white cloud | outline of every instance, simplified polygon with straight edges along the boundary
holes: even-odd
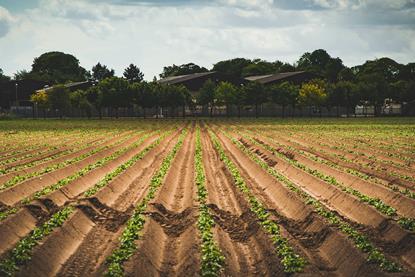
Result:
[[[162,72],[163,66],[193,62],[209,68],[219,60],[237,57],[257,58],[295,62],[302,53],[320,48],[327,49],[330,54],[341,57],[347,65],[354,65],[376,57],[389,56],[403,63],[414,61],[415,45],[414,10],[402,8],[408,6],[409,1],[384,1],[383,5],[376,5],[380,1],[316,0],[275,1],[269,0],[235,0],[199,1],[194,4],[189,4],[185,1],[177,0],[169,4],[159,0],[156,4],[144,4],[140,1],[126,0],[89,1],[83,0],[42,0],[37,8],[12,14],[0,6],[0,52],[3,58],[0,65],[8,75],[22,69],[30,69],[33,58],[47,51],[62,51],[73,54],[80,60],[81,65],[89,69],[99,61],[115,69],[119,76],[129,63],[135,63],[144,71],[146,80]],[[2,22],[7,22],[7,31],[1,38]],[[367,13],[369,8],[376,6],[374,14]],[[383,17],[379,11],[384,11]]]

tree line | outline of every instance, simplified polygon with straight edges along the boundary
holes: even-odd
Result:
[[[259,116],[259,108],[262,104],[270,102],[281,105],[283,117],[287,106],[293,107],[314,106],[319,110],[323,107],[330,108],[343,106],[351,113],[357,104],[374,105],[376,114],[387,98],[396,102],[414,104],[415,98],[415,63],[401,64],[389,58],[383,58],[367,61],[361,65],[350,67],[345,66],[340,58],[330,56],[323,48],[311,52],[304,53],[295,64],[291,64],[278,61],[272,62],[256,59],[237,58],[218,62],[213,65],[211,71],[216,71],[230,81],[217,83],[208,80],[198,92],[192,93],[182,86],[164,85],[155,82],[156,78],[151,82],[144,81],[144,76],[138,66],[131,64],[124,70],[122,77],[116,77],[114,70],[98,62],[89,72],[81,67],[78,60],[73,56],[59,52],[48,52],[35,59],[31,71],[19,71],[14,75],[14,80],[31,79],[47,81],[53,85],[52,89],[42,91],[32,96],[31,100],[41,108],[59,110],[63,115],[71,106],[84,111],[89,116],[94,109],[99,112],[104,108],[112,109],[116,117],[120,107],[140,107],[145,109],[169,107],[171,111],[186,107],[192,108],[198,105],[207,106],[211,115],[215,108],[225,106],[227,111],[236,106],[239,115],[243,109],[251,106]],[[254,75],[262,75],[300,70],[314,73],[318,78],[309,82],[298,85],[286,82],[274,85],[262,85],[256,82],[249,82],[242,84],[232,80],[240,80],[244,77]],[[165,66],[160,78],[210,71],[208,69],[192,63],[180,65]],[[92,80],[97,84],[85,90],[71,91],[62,84],[69,82]],[[0,72],[0,83],[11,79]]]

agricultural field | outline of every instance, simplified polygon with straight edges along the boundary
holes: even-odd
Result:
[[[243,119],[83,120],[28,120],[0,121],[0,276],[7,276],[238,276],[283,276],[287,275],[328,276],[415,276],[415,118],[354,119]]]

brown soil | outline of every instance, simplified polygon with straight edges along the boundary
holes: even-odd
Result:
[[[81,276],[94,274],[105,269],[105,259],[118,244],[118,239],[135,205],[145,194],[151,177],[160,164],[163,158],[175,143],[175,133],[152,150],[141,160],[117,177],[108,185],[96,194],[94,198],[84,199],[72,203],[78,207],[74,214],[65,222],[63,226],[45,239],[43,243],[34,249],[34,258],[18,272],[23,276],[30,272],[34,272],[41,276],[45,271],[52,275],[69,276]],[[66,245],[60,246],[58,242],[64,238]],[[47,258],[47,265],[42,265]]]
[[[348,187],[355,189],[368,196],[381,199],[383,201],[387,204],[397,209],[398,213],[406,217],[415,217],[415,209],[412,208],[415,206],[415,200],[407,197],[383,186],[363,180],[358,177],[336,169],[324,164],[316,162],[301,155],[296,155],[295,159],[302,164],[313,170],[317,170],[322,173],[334,177],[339,182]],[[262,148],[261,150],[257,149],[256,151],[268,152],[265,156],[269,155],[274,158],[266,158],[270,161],[272,161],[276,164],[267,163],[271,166],[275,166],[278,162],[272,159],[275,159],[274,155]],[[268,144],[278,149],[278,147],[266,140],[257,139],[255,139],[265,145]],[[284,152],[284,150],[280,148],[279,152]]]
[[[20,183],[1,192],[0,193],[0,202],[9,206],[16,205],[19,201],[46,187],[55,183],[61,179],[66,178],[66,177],[106,156],[110,155],[123,147],[132,143],[140,136],[134,136],[123,143],[116,145],[114,145],[120,138],[113,138],[100,145],[113,145],[107,149],[94,154],[82,160],[62,168],[40,176],[29,179]],[[93,146],[79,152],[78,155],[80,155],[91,151],[94,146]]]
[[[56,229],[32,249],[31,260],[19,266],[18,276],[102,276],[107,269],[106,259],[119,244],[119,239],[136,207],[148,192],[150,180],[176,142],[180,130],[176,130],[135,164],[114,179],[92,197],[84,198],[83,193],[109,173],[138,153],[157,139],[159,135],[153,134],[139,146],[126,152],[107,164],[88,173],[60,189],[24,206],[19,203],[23,198],[31,195],[37,191],[134,142],[142,135],[119,131],[107,141],[73,153],[73,158],[100,145],[112,145],[109,149],[97,153],[77,163],[26,181],[0,192],[0,212],[12,207],[19,207],[18,211],[0,222],[0,262],[4,259],[12,248],[35,228],[49,219],[52,214],[69,205],[76,209],[60,228]],[[375,265],[367,261],[367,255],[357,248],[354,242],[315,211],[301,198],[254,162],[218,130],[227,126],[213,121],[208,124],[215,132],[226,153],[235,164],[252,193],[262,203],[269,213],[269,219],[279,225],[281,233],[298,254],[308,260],[304,271],[293,276],[388,276]],[[146,221],[137,243],[137,250],[124,264],[125,276],[199,276],[201,264],[201,242],[197,222],[199,214],[194,164],[196,129],[192,126],[154,198],[148,205],[144,214]],[[259,222],[244,194],[237,188],[230,173],[214,148],[206,128],[202,123],[201,134],[204,167],[208,194],[207,205],[214,220],[213,235],[226,261],[220,276],[286,276],[272,241]],[[415,276],[415,234],[402,229],[394,219],[389,218],[355,197],[289,164],[286,160],[230,132],[233,137],[240,140],[254,154],[309,194],[318,199],[329,209],[362,233],[390,259],[403,265],[405,272],[393,276]],[[318,142],[295,133],[284,137],[281,132],[269,132],[277,137],[272,140],[260,135],[255,136],[258,142],[272,146],[286,157],[333,177],[345,185],[372,197],[377,197],[389,205],[396,208],[400,216],[415,217],[415,201],[386,187],[314,161],[305,155],[289,150],[288,146],[312,153],[346,168],[351,168],[380,178],[386,182],[394,182],[401,187],[412,187],[410,182],[390,180],[386,173],[378,170],[359,166],[357,162],[346,162],[318,150],[325,150]],[[20,160],[9,165],[22,164],[59,152],[55,150],[45,152],[35,157]],[[115,145],[123,138],[128,138],[123,144]],[[380,154],[378,162],[388,161]],[[365,153],[376,151],[375,147]],[[65,147],[71,147],[72,140]],[[21,150],[28,146],[21,144]],[[63,156],[66,160],[72,154]],[[58,162],[57,158],[49,164]],[[36,144],[35,140],[27,145]]]
[[[282,227],[282,232],[290,241],[292,245],[310,261],[308,268],[311,274],[321,273],[325,275],[329,274],[351,275],[379,274],[376,268],[368,264],[364,255],[341,233],[335,229],[329,227],[325,221],[316,214],[301,200],[293,193],[269,175],[232,144],[227,138],[217,133],[219,136],[227,152],[240,169],[243,176],[252,190],[259,198],[270,210],[274,210],[275,221],[280,223]],[[295,232],[290,232],[296,224],[298,227]]]
[[[196,224],[198,212],[196,198],[196,189],[194,179],[194,162],[195,140],[194,130],[187,136],[170,169],[162,186],[154,199],[149,206],[149,218],[143,230],[141,239],[137,242],[138,246],[137,252],[127,262],[125,266],[126,275],[137,276],[152,276],[156,275],[167,276],[196,276],[199,272],[199,246],[200,244]]]

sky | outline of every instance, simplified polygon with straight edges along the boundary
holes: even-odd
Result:
[[[0,66],[6,75],[12,76],[18,70],[30,70],[34,58],[48,51],[60,51],[71,54],[78,58],[82,66],[89,70],[98,62],[116,70],[116,75],[121,76],[124,69],[131,63],[137,64],[145,75],[145,79],[150,80],[162,72],[164,66],[192,62],[210,69],[217,61],[239,57],[264,59],[270,61],[278,60],[295,63],[303,53],[323,48],[333,57],[340,57],[346,66],[353,66],[375,58],[390,57],[401,63],[415,62],[415,0],[186,0],[39,0],[0,0]]]

